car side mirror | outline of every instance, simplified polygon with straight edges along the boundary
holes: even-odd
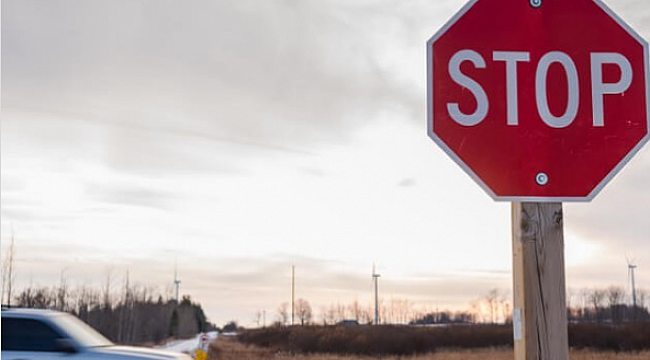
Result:
[[[57,352],[61,352],[69,354],[73,354],[78,352],[76,348],[70,340],[65,338],[61,338],[63,339],[57,339],[56,342],[56,350]]]

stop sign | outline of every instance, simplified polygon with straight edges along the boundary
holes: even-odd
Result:
[[[496,200],[519,201],[589,201],[605,186],[649,138],[650,117],[648,44],[599,0],[472,0],[428,41],[428,135]]]

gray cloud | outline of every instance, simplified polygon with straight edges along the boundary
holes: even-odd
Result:
[[[87,196],[94,200],[111,204],[127,205],[131,205],[149,207],[160,209],[166,208],[166,202],[173,199],[174,195],[161,191],[157,191],[144,187],[89,184],[85,190]]]
[[[411,102],[415,91],[405,97],[404,91],[390,73],[379,67],[370,30],[362,25],[373,14],[361,16],[359,5],[341,5],[337,7],[318,2],[193,2],[145,1],[137,2],[28,1],[8,3],[3,12],[3,73],[4,107],[35,106],[49,111],[58,109],[123,121],[129,124],[152,124],[173,130],[192,130],[218,137],[233,135],[238,138],[269,139],[279,143],[304,139],[341,141],[345,134],[343,130],[369,116],[362,116],[400,101]],[[388,14],[374,13],[384,19]]]
[[[398,182],[398,186],[405,187],[411,187],[416,185],[417,183],[416,179],[412,178],[404,178],[404,179]]]
[[[413,22],[368,3],[334,4],[308,1],[292,2],[239,1],[235,2],[116,1],[102,2],[64,0],[8,2],[3,9],[3,105],[3,160],[14,155],[16,142],[28,148],[33,155],[51,159],[79,159],[108,166],[120,172],[144,176],[159,176],[167,174],[226,173],[246,174],[239,159],[253,157],[270,157],[289,154],[312,155],[312,148],[323,142],[346,142],[350,129],[367,123],[375,113],[392,108],[420,108],[419,90],[387,69],[392,60],[382,58],[400,37],[384,31],[386,23],[402,32],[410,32]],[[408,12],[401,5],[396,7],[405,17]]]
[[[61,214],[39,211],[37,207],[19,207],[2,204],[2,216],[7,219],[13,222],[28,223],[40,223],[42,226],[52,222],[62,223],[60,222],[67,222],[75,218],[78,215],[68,214]]]

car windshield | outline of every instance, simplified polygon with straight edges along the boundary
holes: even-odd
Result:
[[[54,317],[53,321],[74,340],[84,347],[101,347],[114,345],[112,342],[82,321],[75,317],[67,314],[62,314],[59,316]]]

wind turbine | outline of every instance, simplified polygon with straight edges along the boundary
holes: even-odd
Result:
[[[294,325],[295,311],[295,264],[292,263],[292,272],[291,293],[291,323],[292,327]]]
[[[174,279],[175,293],[176,303],[179,304],[179,289],[181,282],[178,278],[177,273],[177,268],[175,265],[174,272]]]
[[[635,271],[637,267],[637,266],[632,263],[629,259],[627,259],[628,267],[628,280],[630,281],[632,297],[633,307],[633,311],[636,311],[637,303],[636,293],[635,280]]]
[[[372,277],[372,283],[374,286],[374,293],[375,309],[374,324],[377,325],[379,324],[379,312],[378,291],[378,279],[380,276],[380,274],[376,273],[375,266],[374,262],[373,264]]]

